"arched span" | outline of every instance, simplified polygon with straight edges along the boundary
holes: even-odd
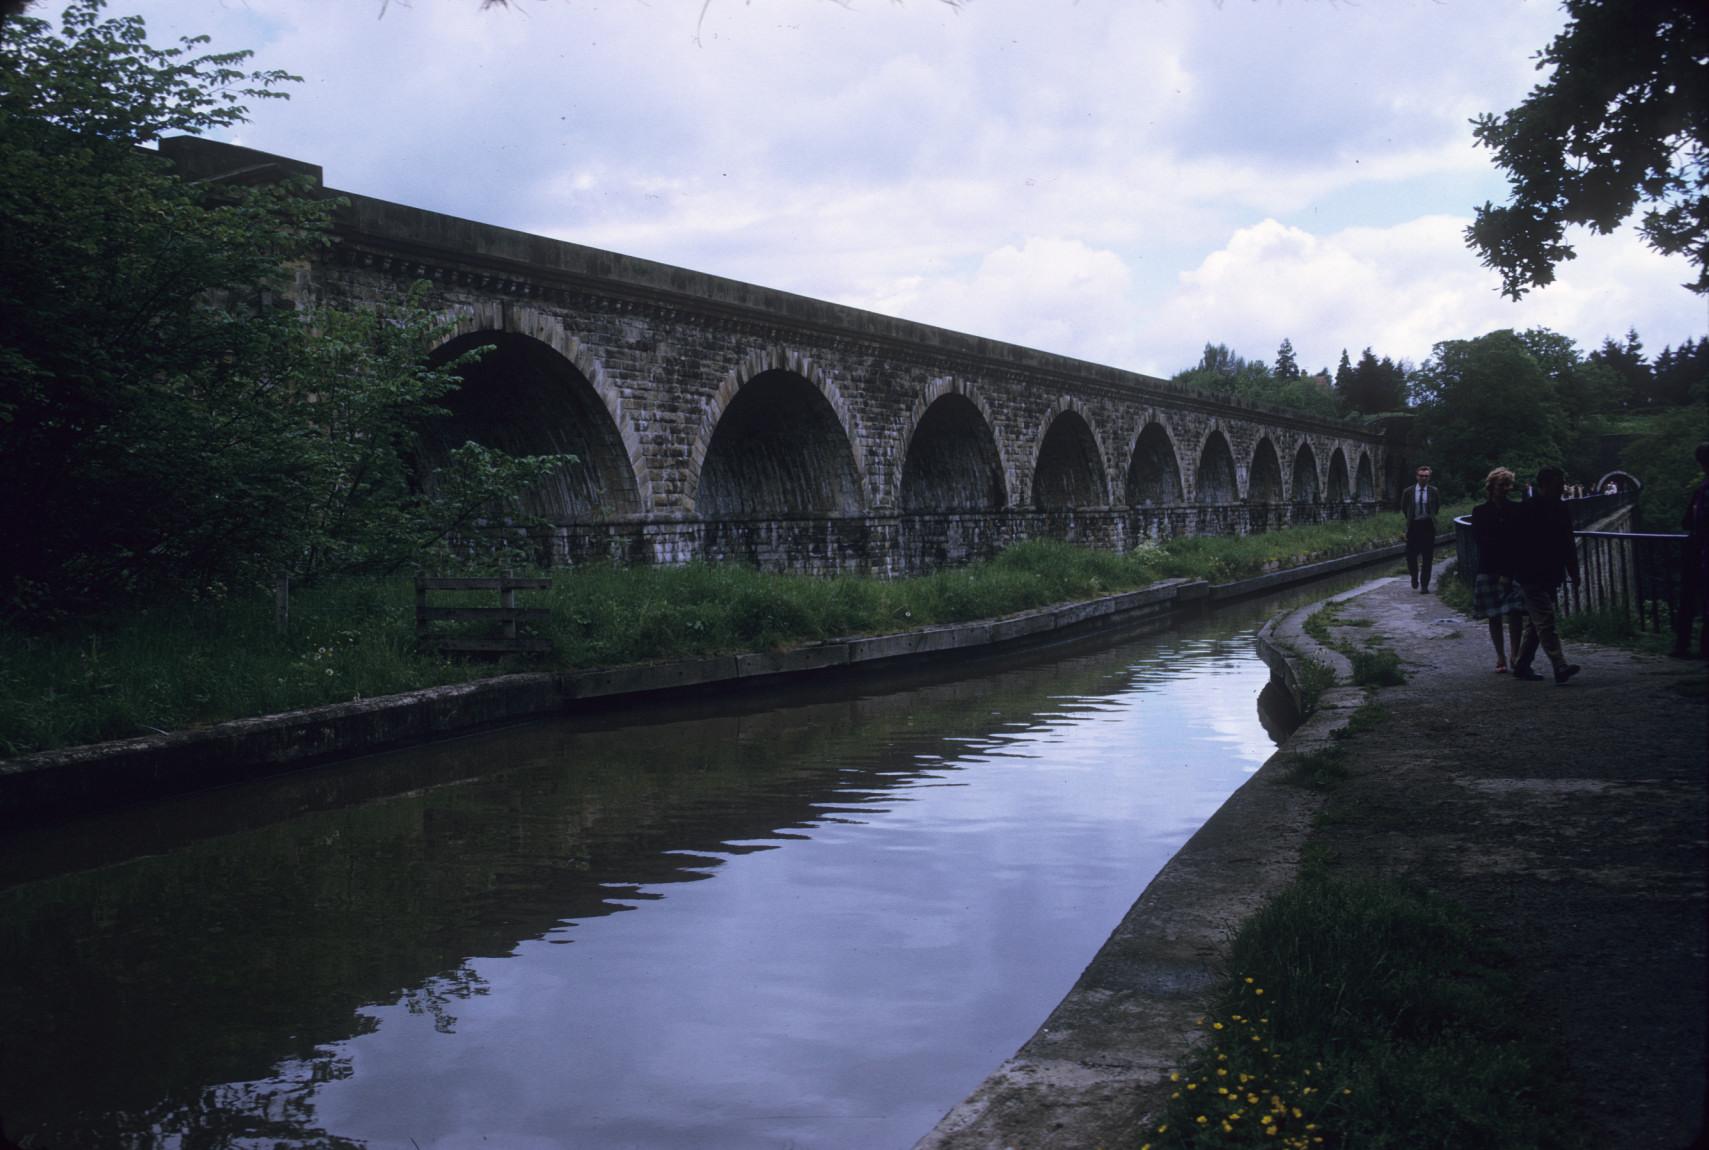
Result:
[[[1375,500],[1374,470],[1370,455],[1361,451],[1357,471],[1355,492],[1357,500],[1361,502],[1367,502]]]
[[[540,338],[506,331],[472,330],[441,343],[431,358],[441,364],[477,348],[489,348],[479,358],[457,369],[463,383],[440,402],[452,413],[448,418],[430,421],[421,439],[422,461],[429,469],[444,465],[452,450],[470,441],[518,455],[569,453],[578,458],[521,499],[524,512],[563,523],[639,515],[644,509],[642,489],[625,437],[586,369]]]
[[[1003,509],[1007,504],[1005,469],[990,419],[976,394],[946,381],[933,384],[917,406],[905,443],[896,504],[904,512]]]
[[[540,342],[568,362],[592,390],[620,442],[623,462],[612,459],[601,463],[601,468],[623,473],[604,482],[605,489],[633,487],[634,513],[643,513],[652,506],[652,485],[640,438],[633,425],[620,390],[608,383],[602,364],[574,335],[567,333],[560,317],[498,299],[452,308],[447,314],[450,325],[445,337],[435,349],[435,357],[441,361],[453,355],[446,348],[454,342],[464,349],[495,341],[467,338],[484,333],[502,333]],[[606,508],[611,514],[630,514],[620,506]],[[621,496],[616,497],[619,505],[628,502]]]
[[[1109,503],[1107,473],[1096,435],[1087,419],[1072,401],[1064,399],[1055,404],[1039,441],[1032,488],[1032,502],[1035,510],[1054,510],[1103,506]]]
[[[1292,502],[1296,504],[1316,504],[1320,499],[1319,473],[1316,457],[1309,441],[1302,439],[1295,455],[1290,486]]]
[[[1348,501],[1350,493],[1348,468],[1344,451],[1339,445],[1334,451],[1331,457],[1327,490],[1327,501],[1331,503],[1342,503]]]
[[[1227,439],[1219,429],[1213,429],[1207,436],[1200,454],[1194,485],[1196,503],[1203,505],[1231,504],[1238,501],[1238,488],[1232,452]]]
[[[725,406],[708,441],[697,477],[694,512],[707,519],[856,515],[863,510],[862,483],[848,434],[824,393],[797,372],[773,368],[748,379]]]
[[[1266,435],[1257,442],[1249,471],[1247,501],[1256,504],[1274,504],[1283,502],[1283,483],[1279,460],[1273,441]]]
[[[866,501],[866,474],[859,455],[853,451],[853,445],[864,442],[849,406],[833,383],[811,358],[788,348],[773,346],[748,353],[737,366],[728,373],[706,407],[687,460],[683,503],[690,509],[701,506],[700,491],[709,451],[725,414],[743,388],[760,377],[780,372],[798,377],[820,395],[850,452],[850,457],[860,489],[859,504],[863,507]]]
[[[1125,490],[1127,505],[1132,508],[1175,505],[1184,501],[1180,464],[1171,437],[1159,421],[1153,420],[1146,424],[1136,440],[1126,475]]]

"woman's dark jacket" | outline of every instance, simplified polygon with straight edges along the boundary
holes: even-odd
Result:
[[[1505,499],[1497,503],[1485,502],[1475,506],[1471,514],[1471,525],[1478,558],[1478,574],[1512,576],[1514,534],[1517,528],[1517,515],[1521,505]]]

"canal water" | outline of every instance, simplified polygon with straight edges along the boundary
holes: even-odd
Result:
[[[538,723],[10,836],[0,847],[0,1114],[11,1137],[39,1147],[601,1150],[908,1147],[1035,1030],[1153,875],[1274,749],[1256,705],[1268,673],[1253,651],[1256,628],[1285,601],[1273,596],[1145,634],[1113,630],[1090,642],[896,676]],[[1304,602],[1358,581],[1358,576],[1289,595]]]

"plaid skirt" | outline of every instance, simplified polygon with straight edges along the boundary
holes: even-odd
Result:
[[[1525,610],[1524,596],[1517,582],[1511,582],[1506,592],[1501,592],[1497,575],[1480,573],[1475,578],[1473,593],[1473,610],[1478,617],[1495,617],[1512,613],[1524,614]]]

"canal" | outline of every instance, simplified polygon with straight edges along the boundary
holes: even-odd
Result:
[[[908,1147],[1035,1030],[1154,874],[1273,749],[1255,703],[1268,680],[1253,635],[1275,610],[1361,581],[1357,574],[1141,634],[1111,630],[1092,641],[943,668],[537,723],[18,834],[0,844],[0,1111],[10,1137],[44,1148],[589,1148]]]

